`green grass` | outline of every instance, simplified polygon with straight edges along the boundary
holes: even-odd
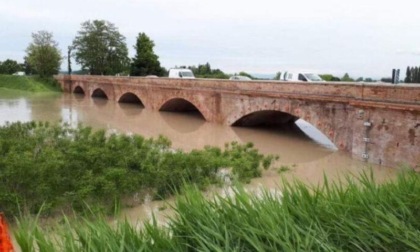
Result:
[[[262,196],[250,195],[240,186],[235,189],[235,196],[227,197],[217,196],[213,199],[206,199],[199,190],[192,188],[187,189],[182,196],[178,197],[173,208],[175,214],[167,227],[162,227],[153,219],[141,229],[126,221],[111,225],[103,218],[92,220],[70,221],[64,216],[64,225],[52,226],[43,229],[34,221],[22,221],[14,233],[18,243],[24,251],[98,251],[373,251],[420,251],[420,175],[413,172],[405,172],[395,180],[378,185],[371,176],[364,174],[357,180],[349,179],[343,183],[331,184],[326,181],[322,187],[310,187],[298,182],[290,184],[286,183],[279,194],[265,192]]]
[[[38,77],[34,76],[22,76],[4,75],[0,75],[0,87],[3,88],[18,90],[33,92],[49,92],[53,91],[57,92],[61,90],[57,82],[53,79],[42,79]]]

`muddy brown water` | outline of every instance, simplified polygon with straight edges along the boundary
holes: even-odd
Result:
[[[315,184],[322,182],[324,174],[330,179],[337,179],[349,174],[355,174],[372,169],[376,178],[382,180],[394,177],[397,169],[372,165],[356,160],[351,159],[350,155],[337,150],[331,142],[315,128],[307,122],[300,120],[296,123],[297,127],[282,130],[271,128],[248,128],[232,127],[205,122],[199,115],[189,114],[153,111],[134,104],[117,103],[99,98],[94,98],[73,94],[51,94],[33,95],[0,89],[0,125],[4,125],[7,121],[12,122],[20,121],[24,122],[34,120],[56,122],[60,121],[75,125],[79,123],[96,128],[104,128],[110,131],[139,134],[148,137],[167,136],[172,142],[173,147],[188,151],[193,149],[202,148],[206,145],[223,147],[226,142],[236,141],[241,143],[252,142],[259,151],[265,154],[274,154],[280,157],[279,161],[272,168],[264,172],[262,177],[255,179],[246,187],[250,190],[258,190],[262,188],[273,190],[278,187],[282,176],[287,180],[298,179]],[[164,215],[169,214],[169,208],[165,205],[169,202],[149,201],[137,206],[123,210],[123,215],[134,222],[141,221],[150,217],[152,213],[156,213],[159,220],[164,221]],[[289,167],[289,171],[279,173],[277,168],[281,166]]]

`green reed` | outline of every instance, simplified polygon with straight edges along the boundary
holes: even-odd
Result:
[[[276,193],[266,191],[259,195],[249,194],[241,186],[235,187],[233,196],[226,197],[218,196],[208,200],[199,190],[189,187],[179,196],[173,206],[174,215],[167,226],[161,226],[153,219],[142,228],[138,228],[134,225],[125,221],[110,226],[104,219],[96,220],[83,220],[74,224],[68,221],[54,232],[54,243],[46,238],[51,236],[51,231],[28,232],[28,226],[20,225],[17,232],[26,232],[26,241],[18,240],[26,249],[30,243],[34,246],[24,251],[32,251],[42,246],[48,251],[420,251],[420,175],[412,172],[404,172],[395,180],[377,184],[370,175],[364,174],[358,179],[348,179],[342,183],[330,183],[326,180],[322,186],[310,187],[299,182],[287,183]]]

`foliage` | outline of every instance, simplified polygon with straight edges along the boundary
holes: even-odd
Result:
[[[207,78],[224,79],[228,79],[229,77],[229,75],[225,74],[222,70],[218,69],[212,69],[210,63],[207,62],[206,64],[200,64],[197,66],[188,66],[187,68],[192,70],[192,71],[196,77],[201,78]]]
[[[77,36],[73,41],[74,56],[77,63],[81,65],[82,70],[89,70],[90,74],[95,75],[114,75],[128,70],[129,66],[128,50],[125,41],[125,37],[121,35],[114,24],[104,20],[89,21],[83,22]]]
[[[353,82],[354,80],[354,79],[350,77],[348,73],[345,73],[341,79],[341,81],[348,82]]]
[[[242,71],[241,72],[240,71],[238,75],[243,76],[250,77],[248,78],[255,80],[253,79],[258,79],[256,78],[250,74]]]
[[[277,72],[273,78],[273,80],[280,80],[281,74],[281,72]]]
[[[328,81],[340,81],[342,80],[338,77],[334,76],[331,74],[321,74],[319,75],[323,80]]]
[[[50,77],[53,75],[58,73],[60,68],[62,58],[60,50],[58,48],[58,44],[53,38],[53,34],[49,32],[45,31],[39,31],[36,33],[32,33],[32,37],[33,41],[29,45],[26,51],[27,54],[26,59],[30,66],[42,77]]]
[[[207,147],[203,150],[195,150],[188,153],[171,149],[169,140],[163,137],[156,139],[146,139],[137,135],[132,136],[112,134],[108,136],[104,130],[94,132],[91,128],[80,126],[75,129],[65,126],[31,122],[8,124],[0,128],[0,189],[0,210],[9,215],[17,214],[19,207],[29,213],[37,213],[43,205],[46,214],[68,207],[77,210],[83,210],[86,202],[99,208],[110,209],[123,197],[136,192],[149,192],[154,197],[165,197],[177,190],[186,182],[204,187],[209,184],[219,182],[217,173],[219,168],[231,167],[233,175],[241,181],[249,181],[251,177],[260,176],[260,168],[268,168],[273,157],[264,157],[253,148],[252,144],[242,145],[235,143],[227,144],[224,152],[219,148]]]
[[[382,83],[383,82],[388,83],[392,83],[392,78],[390,77],[384,77],[380,79]]]
[[[420,72],[419,67],[411,67],[411,69],[408,65],[406,72],[406,76],[404,82],[407,83],[420,83]]]
[[[311,188],[299,182],[287,183],[281,191],[265,191],[259,195],[251,195],[240,187],[234,188],[232,196],[217,196],[210,200],[197,190],[190,188],[185,191],[184,196],[178,197],[173,208],[175,213],[166,227],[159,226],[155,218],[140,229],[126,221],[111,225],[104,219],[94,220],[84,219],[80,222],[71,222],[65,217],[63,226],[48,230],[41,229],[36,221],[19,223],[14,235],[23,251],[63,251],[420,251],[420,175],[410,171],[401,175],[398,179],[378,185],[371,176],[364,174],[359,180],[349,179],[343,183],[331,184],[326,180],[322,187]]]
[[[0,87],[9,89],[24,90],[24,91],[37,92],[60,91],[59,83],[55,79],[51,78],[41,78],[37,76],[22,76],[4,75],[0,75]]]
[[[19,71],[22,71],[23,69],[22,65],[17,62],[17,61],[9,59],[8,59],[3,62],[0,62],[0,74],[12,74]]]
[[[136,51],[136,55],[132,60],[130,74],[132,76],[142,76],[151,75],[164,76],[166,71],[162,68],[158,59],[158,56],[154,53],[153,48],[155,45],[153,41],[144,33],[139,33],[136,43],[134,47]]]

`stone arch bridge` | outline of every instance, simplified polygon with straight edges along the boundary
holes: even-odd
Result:
[[[83,93],[89,96],[103,97],[116,102],[136,102],[148,109],[164,111],[199,111],[206,121],[233,126],[252,126],[264,124],[278,124],[291,123],[301,118],[312,124],[322,132],[340,149],[351,153],[353,157],[375,163],[390,166],[407,165],[414,169],[420,169],[420,84],[381,84],[328,82],[318,83],[266,81],[236,81],[209,79],[184,79],[129,77],[65,75],[57,75],[56,78],[65,92]]]

